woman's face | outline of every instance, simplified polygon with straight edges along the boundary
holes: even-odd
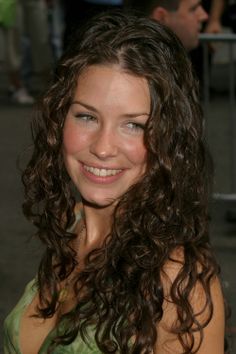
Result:
[[[82,72],[78,79],[77,87],[65,121],[63,135],[63,152],[65,164],[69,175],[85,201],[101,207],[109,206],[127,191],[130,186],[140,179],[146,168],[146,150],[143,139],[144,133],[144,126],[149,116],[150,110],[150,97],[148,84],[145,78],[133,76],[122,71],[119,67],[114,65],[110,66],[95,65],[89,67]]]

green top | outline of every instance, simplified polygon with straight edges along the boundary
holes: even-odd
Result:
[[[34,278],[26,287],[23,295],[20,300],[12,311],[5,320],[4,325],[4,354],[24,354],[20,351],[19,342],[19,337],[20,321],[23,313],[28,305],[32,302],[37,292],[37,286]],[[83,341],[79,335],[76,338],[71,344],[65,346],[61,345],[57,346],[53,353],[54,354],[101,354],[101,352],[98,348],[96,344],[95,340],[91,333],[89,342],[89,346]],[[58,328],[56,328],[49,333],[40,349],[38,354],[45,354],[50,344],[52,339],[56,334]]]
[[[32,302],[38,291],[36,281],[34,278],[26,287],[23,295],[15,307],[8,316],[5,320],[4,325],[4,354],[23,354],[20,350],[19,342],[19,338],[20,324],[21,318],[28,305]],[[57,346],[53,353],[54,354],[101,354],[101,352],[98,348],[95,341],[93,332],[91,327],[89,345],[89,347],[82,339],[79,335],[76,338],[71,344],[65,346],[61,345]],[[52,340],[55,336],[58,330],[63,332],[62,323],[58,327],[54,328],[48,335],[42,345],[38,353],[39,354],[45,354]],[[77,222],[81,219],[82,215],[79,211],[76,215],[76,219],[74,224],[70,230],[73,230]]]

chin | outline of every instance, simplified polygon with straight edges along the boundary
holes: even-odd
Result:
[[[114,206],[117,201],[117,199],[106,197],[108,198],[103,197],[99,197],[91,196],[93,197],[86,196],[82,197],[85,203],[96,208],[104,208],[112,206]]]

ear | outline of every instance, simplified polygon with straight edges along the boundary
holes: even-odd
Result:
[[[164,8],[160,6],[156,6],[158,7],[154,8],[150,17],[153,19],[158,21],[164,24],[166,24],[168,16],[168,11]]]

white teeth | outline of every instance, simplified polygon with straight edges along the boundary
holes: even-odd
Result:
[[[106,170],[105,169],[101,169],[99,175],[102,176],[106,176],[107,174]]]
[[[100,169],[84,165],[84,168],[91,173],[97,176],[105,177],[112,176],[113,176],[121,172],[121,169],[117,170],[119,169],[103,169],[105,168]]]
[[[97,168],[95,168],[93,173],[98,176],[99,176],[99,169]],[[91,172],[92,172],[92,171],[91,170]]]

